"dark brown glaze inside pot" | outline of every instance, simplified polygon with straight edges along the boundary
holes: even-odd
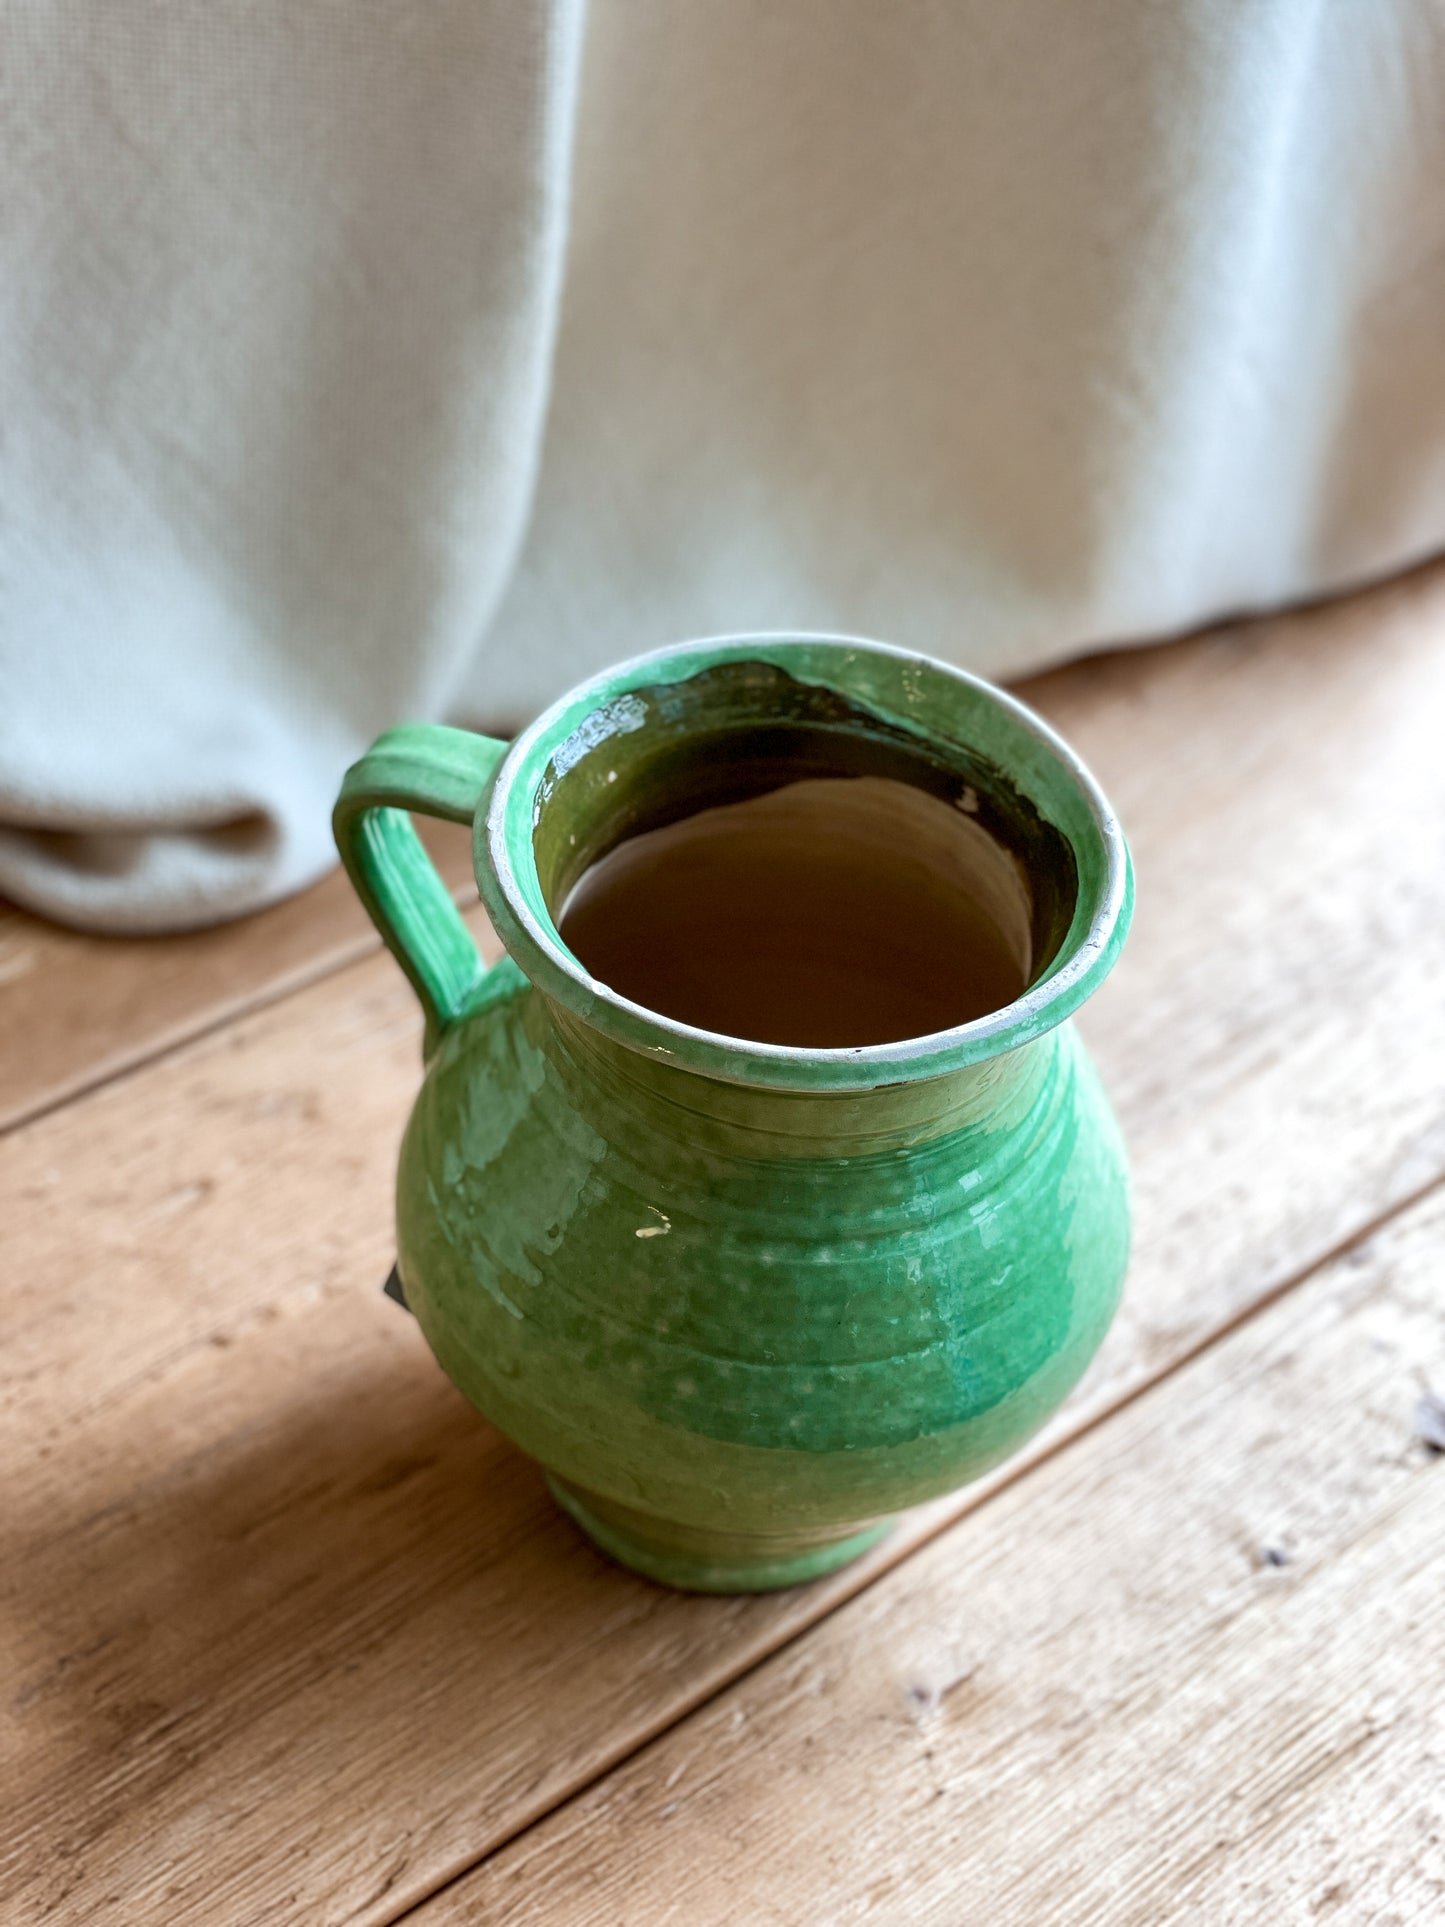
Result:
[[[642,1006],[709,1032],[758,1041],[839,1049],[929,1034],[971,1021],[1014,1000],[1048,965],[1069,925],[1077,890],[1068,843],[994,766],[963,744],[942,743],[765,662],[740,662],[626,695],[627,715],[589,718],[554,756],[539,791],[534,836],[540,879],[563,941],[593,978]]]

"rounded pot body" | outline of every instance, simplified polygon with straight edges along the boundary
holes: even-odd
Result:
[[[613,1529],[619,1550],[658,1576],[695,1586],[793,1579],[824,1568],[875,1520],[972,1479],[1017,1448],[1055,1409],[1094,1353],[1117,1304],[1127,1258],[1128,1210],[1123,1148],[1098,1081],[1071,1025],[1060,1027],[996,1064],[954,1072],[943,1088],[815,1097],[695,1087],[700,1080],[585,1046],[518,974],[493,1003],[451,1034],[433,1060],[404,1140],[398,1192],[399,1262],[408,1298],[440,1363],[465,1395],[550,1472],[590,1526]]]

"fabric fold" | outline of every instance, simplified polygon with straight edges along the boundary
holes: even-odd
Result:
[[[1414,562],[1445,544],[1445,20],[1430,0],[1345,9],[1314,0],[1101,0],[1095,5],[769,0],[434,0],[383,7],[328,0],[57,0],[42,10],[0,0],[0,892],[93,928],[154,930],[234,915],[300,886],[332,862],[327,811],[343,768],[386,725],[435,717],[505,731],[606,661],[685,637],[753,629],[846,630],[916,647],[996,676],[1324,593]]]

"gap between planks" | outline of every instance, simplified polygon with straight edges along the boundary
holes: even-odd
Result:
[[[1443,1465],[1410,1433],[1408,1387],[1424,1363],[1445,1370],[1437,1288],[1445,1186],[1438,1186],[1262,1311],[946,1533],[573,1800],[401,1918],[422,1927],[523,1922],[773,1923],[987,1919],[1012,1927],[1048,1920],[1145,1927],[1164,1919],[1383,1920],[1433,1927],[1445,1896],[1445,1649],[1437,1635]]]
[[[0,1057],[7,1075],[0,1091],[0,1135],[33,1122],[285,997],[294,995],[380,949],[380,941],[342,873],[335,869],[307,890],[237,921],[179,935],[146,937],[102,936],[62,927],[0,900]],[[421,818],[418,827],[453,897],[462,906],[476,904],[468,831],[459,826]],[[482,940],[489,956],[499,948],[486,924]]]

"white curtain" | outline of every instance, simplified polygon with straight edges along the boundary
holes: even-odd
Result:
[[[907,643],[995,674],[1340,587],[1445,547],[1445,4],[1433,0],[667,0],[109,0],[0,0],[0,892],[73,922],[140,931],[234,915],[308,881],[330,861],[328,807],[342,768],[387,723],[430,715],[504,728],[616,656],[686,636],[749,628],[839,628]]]

